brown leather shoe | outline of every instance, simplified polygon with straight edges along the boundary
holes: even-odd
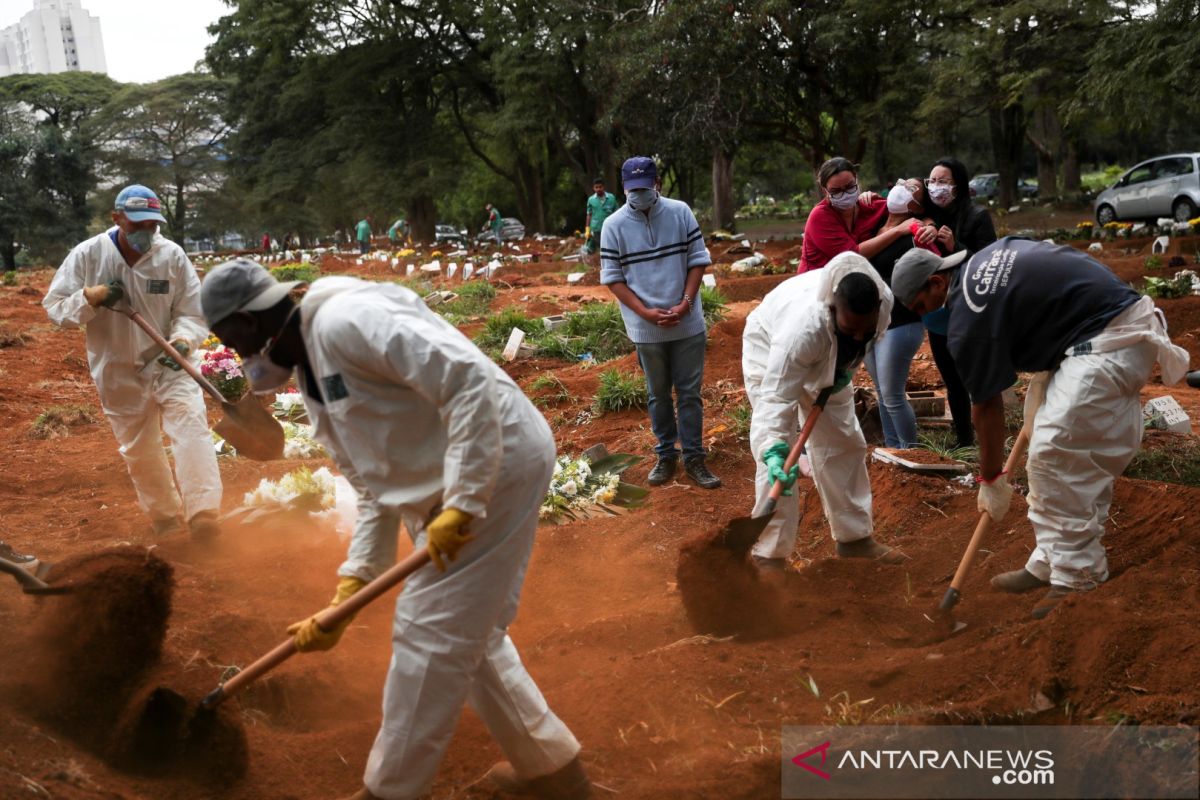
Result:
[[[850,542],[836,542],[836,555],[841,558],[858,558],[876,560],[884,564],[895,565],[910,560],[908,556],[898,549],[880,543],[870,536]]]
[[[189,522],[189,529],[193,540],[202,543],[210,542],[218,537],[221,531],[217,513],[213,511],[201,511],[194,515]]]
[[[1038,578],[1023,568],[1022,569],[1001,573],[991,578],[990,585],[994,588],[1011,594],[1020,594],[1048,587],[1049,583]]]
[[[1067,587],[1055,585],[1051,585],[1049,590],[1038,602],[1034,607],[1032,611],[1032,618],[1039,620],[1043,619],[1051,613],[1062,601],[1065,598],[1080,591]]]
[[[519,777],[510,762],[500,762],[493,766],[484,777],[498,792],[515,796],[537,798],[541,800],[587,800],[592,797],[591,784],[578,757],[551,774],[529,779]]]

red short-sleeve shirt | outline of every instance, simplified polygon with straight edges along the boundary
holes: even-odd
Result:
[[[800,263],[797,272],[802,273],[824,267],[833,257],[843,252],[858,252],[858,244],[873,237],[888,217],[886,200],[882,198],[875,199],[869,206],[858,205],[852,230],[848,230],[839,212],[834,209],[826,198],[814,207],[806,222]]]

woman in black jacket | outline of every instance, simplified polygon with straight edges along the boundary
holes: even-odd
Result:
[[[955,158],[943,158],[934,163],[926,182],[927,208],[937,229],[936,234],[927,227],[923,239],[935,238],[944,256],[963,248],[972,253],[997,240],[994,226],[988,210],[972,203],[969,187],[969,176],[964,165]],[[928,331],[931,351],[946,388],[958,446],[965,447],[974,444],[970,397],[957,371],[947,343],[947,311],[942,309],[923,318]]]

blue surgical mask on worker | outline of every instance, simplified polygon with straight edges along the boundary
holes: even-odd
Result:
[[[140,229],[124,234],[129,246],[138,253],[144,254],[151,248],[157,228],[152,229]]]
[[[889,212],[893,214],[904,214],[908,212],[908,208],[914,198],[913,193],[903,181],[898,181],[887,194],[887,207]]]
[[[630,189],[626,191],[627,201],[631,208],[637,211],[645,211],[651,208],[658,199],[658,193],[656,189],[652,188],[645,188],[641,189]]]
[[[244,359],[241,366],[253,394],[270,394],[283,387],[291,377],[293,370],[276,363],[268,357],[279,339],[278,335],[267,340],[262,349],[257,353]],[[300,307],[296,306],[289,314],[280,330],[281,334]]]
[[[853,188],[848,190],[826,190],[829,195],[830,205],[836,209],[842,211],[852,209],[859,198],[860,194],[857,185],[853,185]]]

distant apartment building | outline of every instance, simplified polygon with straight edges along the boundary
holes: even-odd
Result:
[[[99,19],[82,8],[80,0],[34,0],[32,9],[16,23],[0,30],[0,77],[15,74],[42,73],[56,73],[70,71],[88,71],[105,73],[107,69]]]

